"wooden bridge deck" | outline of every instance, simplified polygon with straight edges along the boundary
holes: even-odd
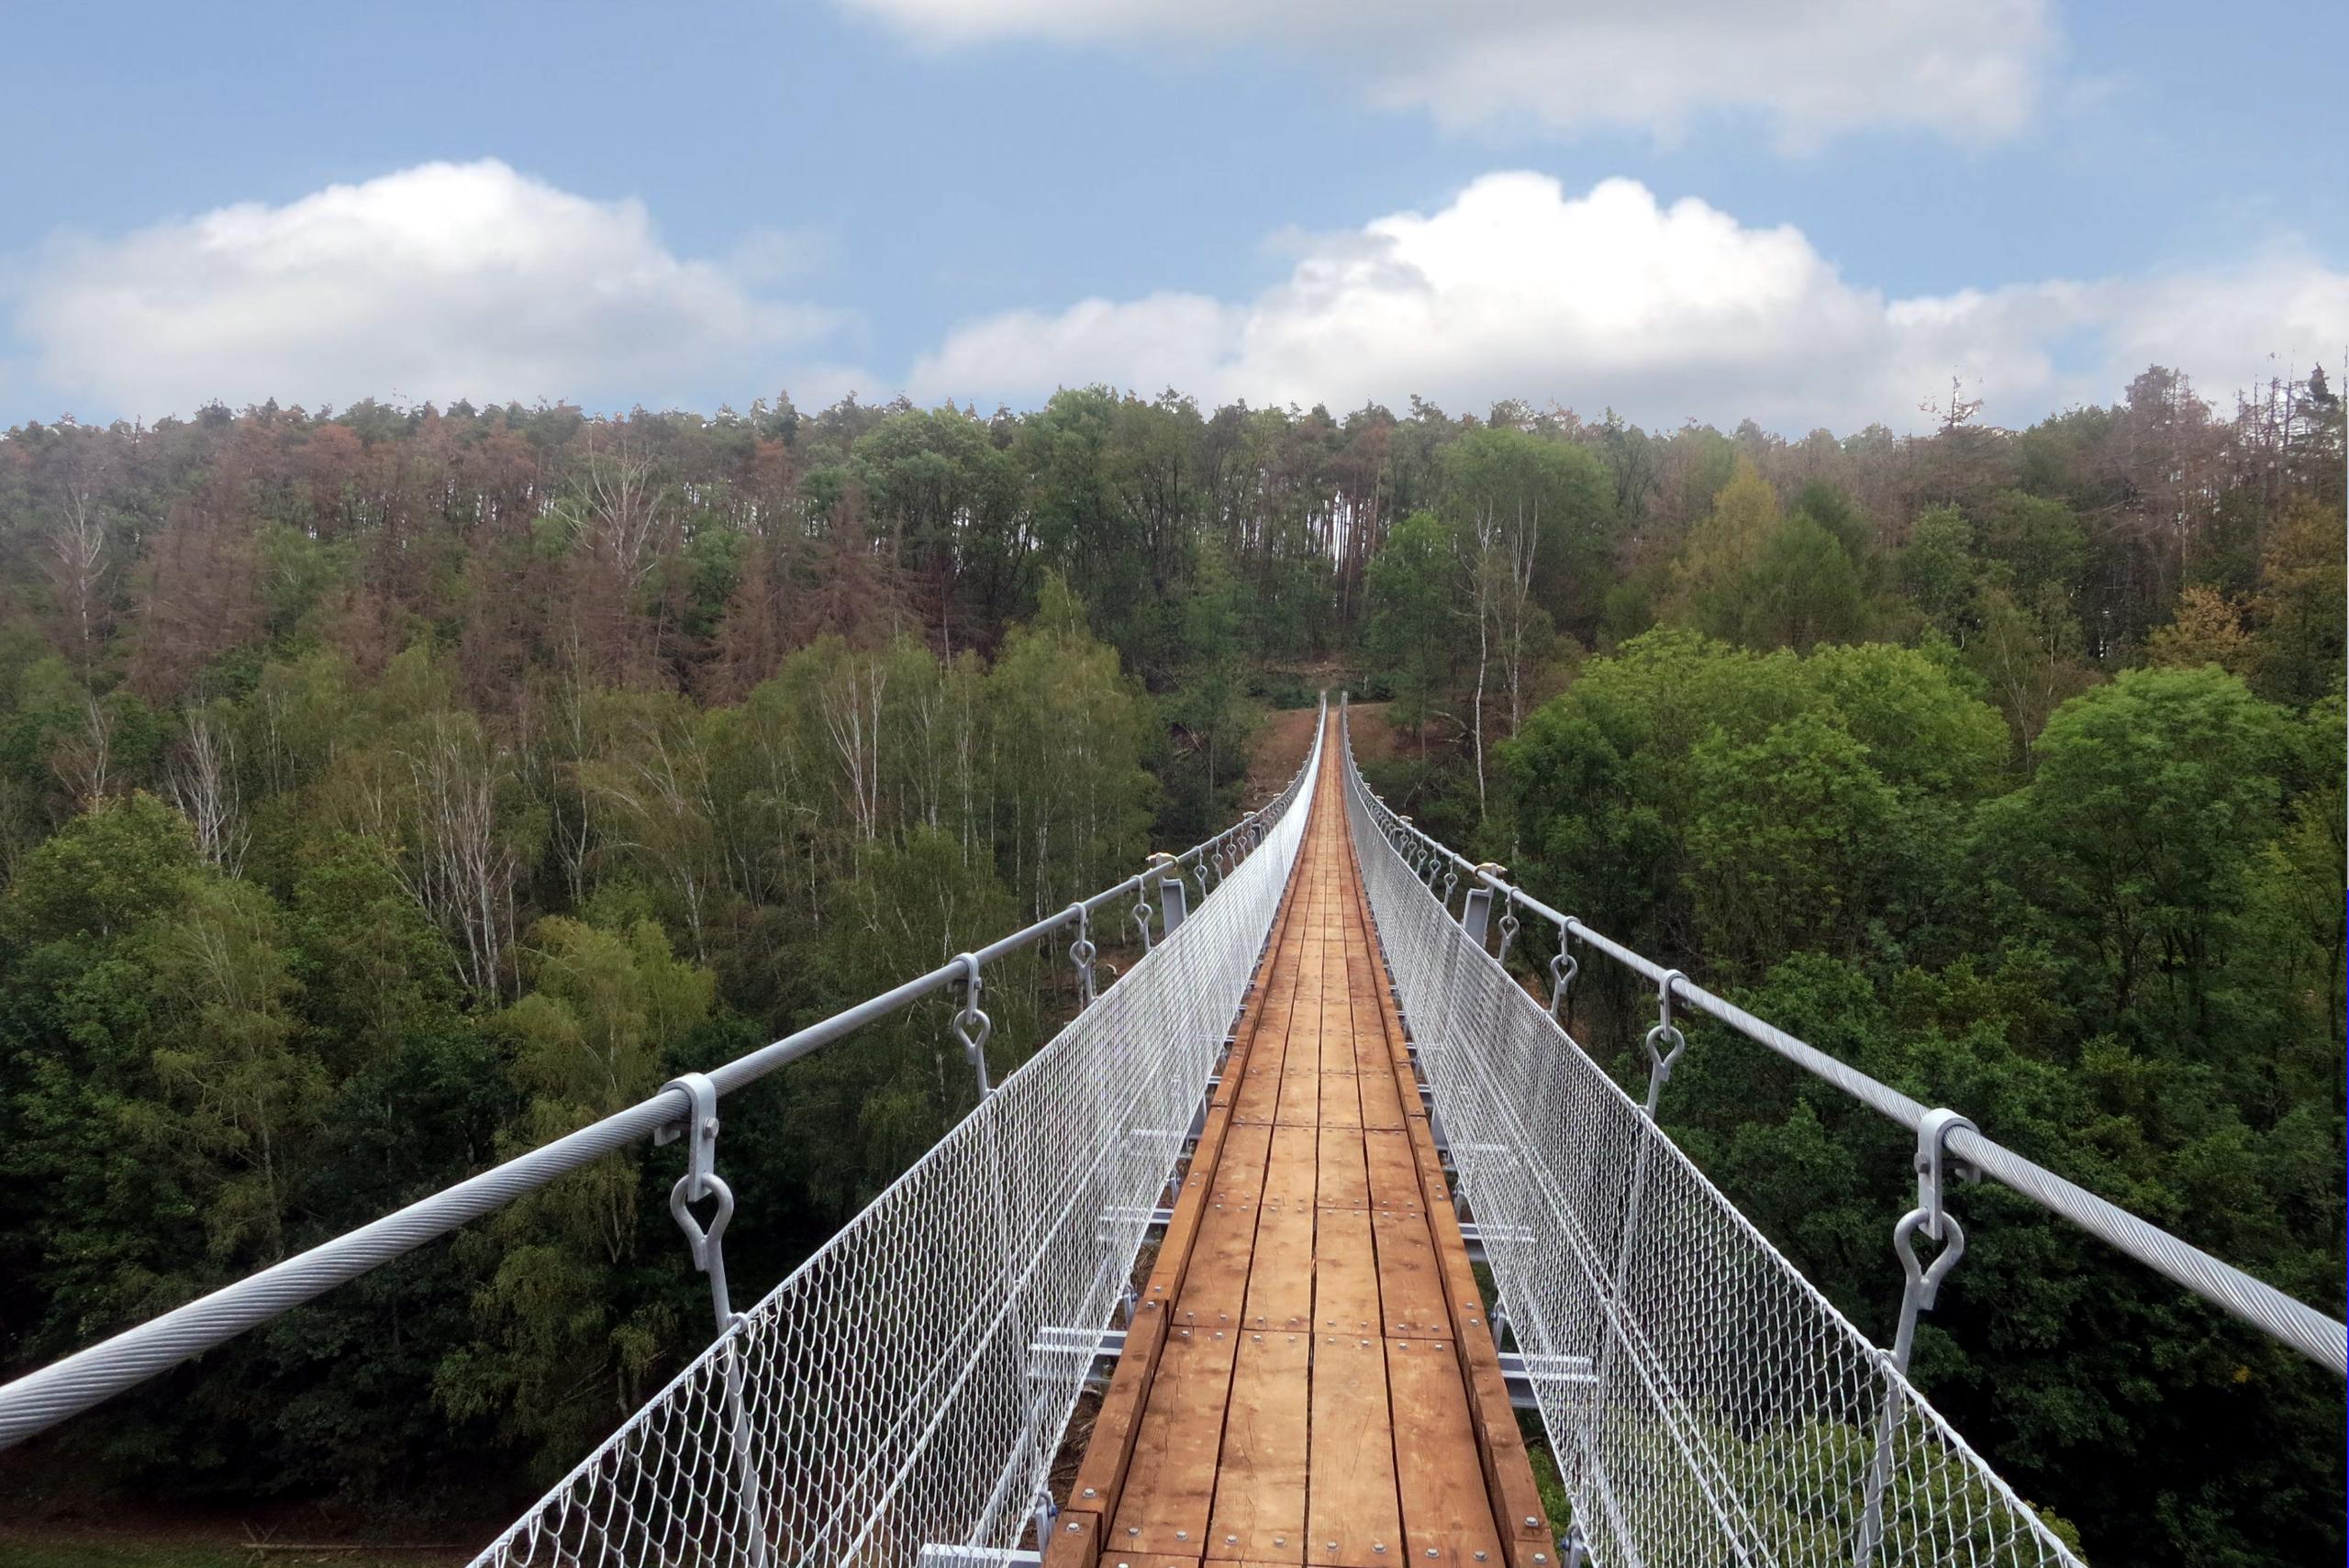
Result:
[[[1204,1563],[1318,1564],[1333,1568],[1556,1567],[1548,1532],[1380,957],[1347,829],[1332,732],[1302,850],[1160,1252],[1065,1507],[1045,1542],[1047,1568],[1196,1568]]]

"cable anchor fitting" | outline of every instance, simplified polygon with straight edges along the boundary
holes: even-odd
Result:
[[[1943,1106],[1927,1111],[1920,1120],[1914,1165],[1917,1180],[1916,1206],[1896,1224],[1893,1240],[1904,1272],[1904,1289],[1890,1360],[1893,1370],[1904,1377],[1909,1366],[1919,1315],[1934,1307],[1939,1288],[1966,1251],[1964,1229],[1945,1206],[1945,1185],[1950,1175],[1978,1182],[1980,1173],[1955,1161],[1947,1151],[1947,1139],[1956,1128],[1978,1133],[1976,1123]],[[1920,1233],[1942,1247],[1930,1263],[1920,1263],[1914,1242]]]
[[[1579,961],[1570,951],[1571,934],[1578,922],[1569,916],[1561,929],[1559,951],[1549,962],[1548,970],[1553,987],[1550,1008],[1552,1018],[1563,1027],[1564,1014],[1572,985],[1579,973]]]
[[[1687,1047],[1684,1034],[1672,1023],[1672,995],[1675,983],[1686,983],[1686,975],[1676,969],[1666,972],[1658,984],[1659,1022],[1647,1032],[1643,1043],[1650,1062],[1651,1073],[1644,1110],[1650,1120],[1653,1119],[1662,1087]]]
[[[1083,901],[1070,906],[1070,913],[1074,917],[1077,936],[1070,947],[1071,961],[1075,970],[1079,994],[1079,1011],[1088,1008],[1096,999],[1096,977],[1093,966],[1098,951],[1089,936],[1089,912]]]
[[[714,1317],[720,1336],[737,1321],[730,1306],[722,1251],[722,1237],[734,1213],[736,1200],[728,1184],[715,1173],[715,1151],[719,1126],[716,1087],[708,1075],[690,1072],[668,1082],[662,1091],[680,1090],[688,1099],[686,1118],[655,1130],[654,1142],[662,1146],[684,1137],[688,1140],[686,1171],[673,1186],[669,1200],[670,1212],[687,1238],[695,1267],[709,1278]],[[708,1224],[702,1224],[689,1205],[712,1197],[718,1206]]]
[[[973,952],[960,953],[954,962],[962,970],[965,1003],[953,1020],[953,1030],[974,1071],[981,1101],[993,1093],[985,1049],[992,1032],[992,1020],[979,1005],[983,984],[978,960]]]
[[[1149,901],[1152,877],[1161,873],[1162,866],[1175,865],[1174,856],[1163,851],[1154,851],[1147,857],[1144,871],[1140,879],[1131,917],[1145,957],[1152,950],[1153,908]]]

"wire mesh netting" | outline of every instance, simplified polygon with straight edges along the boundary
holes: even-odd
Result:
[[[1094,1342],[1119,1299],[1267,936],[1297,851],[1322,752],[1318,742],[1263,841],[1169,934],[855,1218],[740,1320],[475,1561],[501,1564],[914,1564],[928,1548],[1010,1548],[1019,1540],[1094,1359]]]
[[[1609,1568],[1725,1563],[2070,1564],[2067,1550],[1864,1337],[1752,1226],[1464,928],[1396,848],[1396,819],[1364,784],[1349,750],[1342,758],[1349,822],[1379,936],[1457,1173],[1457,1188],[1475,1218],[1579,1527],[1594,1560]]]

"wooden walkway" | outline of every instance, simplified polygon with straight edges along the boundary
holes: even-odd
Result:
[[[1162,1246],[1067,1502],[1046,1542],[1046,1568],[1197,1568],[1203,1563],[1322,1564],[1336,1568],[1557,1567],[1548,1532],[1375,942],[1345,821],[1333,727],[1298,862]]]

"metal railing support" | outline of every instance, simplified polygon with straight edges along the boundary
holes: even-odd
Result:
[[[1474,943],[1482,948],[1486,939],[1492,897],[1491,890],[1485,888],[1473,888],[1464,900],[1460,919],[1464,932]]]
[[[993,1092],[985,1049],[994,1029],[991,1018],[979,1006],[984,983],[977,956],[967,951],[958,956],[954,962],[963,970],[963,1006],[953,1020],[952,1029],[974,1072],[979,1095],[982,1100]]]
[[[1170,875],[1162,879],[1160,885],[1160,906],[1163,912],[1164,937],[1171,938],[1180,927],[1186,914],[1186,890],[1185,881],[1179,875]]]
[[[1958,1128],[1974,1129],[1972,1121],[1945,1107],[1927,1111],[1920,1125],[1915,1160],[1917,1203],[1896,1225],[1892,1242],[1903,1268],[1904,1285],[1893,1344],[1885,1358],[1895,1376],[1886,1381],[1854,1557],[1855,1568],[1865,1568],[1875,1560],[1882,1540],[1884,1494],[1891,1477],[1895,1442],[1920,1313],[1932,1308],[1939,1288],[1965,1251],[1965,1235],[1956,1218],[1945,1211],[1944,1191],[1947,1175],[1966,1173],[1948,1157],[1948,1136]],[[1942,1248],[1929,1265],[1920,1265],[1914,1240],[1920,1232]]]

